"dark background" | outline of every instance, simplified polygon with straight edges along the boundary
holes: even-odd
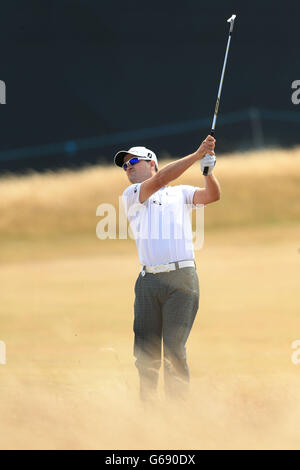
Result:
[[[0,106],[1,131],[0,150],[0,171],[26,171],[29,167],[37,170],[110,161],[116,151],[136,145],[145,145],[155,151],[159,157],[169,154],[175,157],[185,155],[195,150],[210,130],[228,35],[228,25],[226,21],[233,13],[237,14],[225,76],[216,134],[217,141],[216,154],[263,146],[292,146],[300,143],[300,106],[293,105],[291,83],[300,78],[299,61],[299,30],[300,2],[257,1],[245,4],[235,1],[187,1],[183,2],[169,1],[156,2],[144,1],[43,0],[11,1],[1,6],[0,48],[1,52],[0,79],[6,82],[6,105]]]

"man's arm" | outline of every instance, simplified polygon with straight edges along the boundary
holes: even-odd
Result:
[[[215,139],[211,136],[207,136],[200,146],[197,151],[187,156],[175,161],[170,163],[160,170],[153,176],[141,184],[140,191],[139,199],[142,204],[146,200],[155,192],[172,181],[176,179],[184,173],[192,164],[201,159],[204,155],[208,153],[212,154],[215,146]]]
[[[205,188],[199,189],[195,191],[193,198],[193,204],[205,204],[205,205],[216,201],[220,199],[220,186],[218,181],[215,176],[212,174],[204,177],[205,181]]]

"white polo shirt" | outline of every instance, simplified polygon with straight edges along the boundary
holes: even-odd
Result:
[[[139,203],[139,195],[141,183],[133,184],[126,188],[122,195],[122,198],[125,210],[137,247],[140,264],[150,266],[184,260],[194,259],[194,251],[192,238],[191,213],[191,209],[198,207],[192,203],[194,192],[200,188],[188,185],[169,186],[165,186],[154,193],[143,203]]]

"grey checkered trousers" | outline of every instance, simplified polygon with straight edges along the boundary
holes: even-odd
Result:
[[[168,397],[183,398],[187,396],[189,380],[189,370],[186,358],[186,342],[190,333],[199,305],[200,290],[197,272],[194,267],[186,267],[172,271],[153,274],[146,272],[144,276],[140,273],[135,284],[134,323],[134,355],[136,359],[135,364],[138,370],[140,379],[140,396],[143,401],[155,396],[161,363],[161,351],[163,342],[164,362],[164,382],[165,392]]]

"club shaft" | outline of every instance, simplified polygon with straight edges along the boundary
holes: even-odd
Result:
[[[211,129],[214,131],[215,129],[218,112],[220,101],[223,83],[226,67],[228,54],[230,45],[231,38],[231,34],[229,34],[224,61],[222,70],[220,82],[218,92],[214,115]]]
[[[215,110],[212,123],[210,135],[214,136],[219,107],[223,83],[226,67],[228,55],[229,50],[230,46],[232,31],[233,31],[234,19],[233,20],[230,25],[229,35],[228,38],[225,55],[223,65],[219,86],[215,108]],[[203,175],[207,175],[209,168],[205,166],[203,173]]]

